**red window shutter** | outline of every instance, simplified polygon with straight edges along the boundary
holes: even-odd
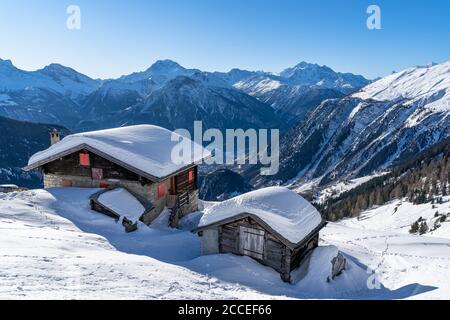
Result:
[[[190,170],[189,173],[189,182],[191,182],[191,184],[194,180],[194,170]]]
[[[89,154],[85,153],[80,153],[80,165],[83,166],[90,166],[90,159]]]
[[[166,189],[164,184],[162,183],[161,182],[158,186],[158,191],[157,189],[158,195],[158,199],[159,199],[165,196],[166,192]]]

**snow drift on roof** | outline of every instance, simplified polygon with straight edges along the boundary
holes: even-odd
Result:
[[[118,214],[122,217],[126,217],[134,222],[139,220],[143,213],[144,215],[145,210],[144,206],[131,194],[127,190],[123,188],[117,188],[103,193],[99,196],[98,201],[103,205]]]
[[[12,188],[16,189],[20,188],[16,185],[12,184],[2,184],[1,186],[0,184],[0,188]]]
[[[137,125],[132,126],[75,134],[66,137],[46,150],[37,153],[30,158],[28,166],[31,166],[37,163],[81,145],[85,144],[93,148],[146,173],[158,178],[165,177],[185,167],[191,163],[173,163],[171,155],[173,149],[180,141],[172,141],[172,136],[181,139],[181,136],[171,131],[157,126],[149,125]],[[209,152],[202,148],[197,144],[192,142],[191,146],[203,151],[194,154],[192,158],[192,163],[200,161],[205,157],[209,157]]]
[[[294,244],[302,240],[322,223],[322,219],[318,211],[306,200],[296,193],[284,187],[270,187],[250,192],[222,202],[205,209],[205,213],[199,222],[199,227],[206,226],[238,215],[242,213],[250,213],[255,215],[261,219],[282,236]]]

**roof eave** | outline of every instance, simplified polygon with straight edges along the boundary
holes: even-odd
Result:
[[[175,171],[162,177],[157,177],[128,164],[109,155],[97,149],[92,147],[84,143],[77,146],[64,151],[42,160],[35,163],[22,168],[24,171],[28,171],[36,169],[46,164],[73,153],[82,150],[86,150],[91,152],[121,166],[126,169],[148,179],[153,182],[158,182],[166,180],[169,177],[175,175],[192,167],[198,165],[203,159],[197,161]]]
[[[298,248],[302,246],[307,242],[324,227],[325,227],[327,223],[323,218],[319,225],[315,228],[307,235],[303,239],[296,243],[291,242],[256,215],[249,213],[242,213],[226,219],[225,219],[197,228],[192,231],[194,233],[198,233],[205,230],[218,226],[240,220],[246,217],[250,217],[255,220],[259,223],[265,228],[272,232],[277,238],[280,241],[288,247],[293,250]]]

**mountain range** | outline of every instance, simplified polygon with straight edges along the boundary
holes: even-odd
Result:
[[[450,62],[422,67],[414,67],[390,75],[366,86],[354,93],[343,98],[325,100],[315,107],[296,125],[289,130],[281,141],[280,158],[280,171],[276,176],[262,177],[253,174],[253,180],[255,184],[303,183],[313,181],[320,186],[337,180],[364,176],[374,172],[386,170],[391,166],[412,156],[450,136]]]
[[[78,131],[149,122],[170,128],[191,128],[194,120],[202,120],[205,127],[226,128],[257,128],[286,127],[310,108],[324,99],[340,97],[366,85],[369,81],[360,76],[335,72],[327,67],[303,62],[276,75],[268,72],[258,72],[234,69],[229,72],[204,72],[197,69],[187,69],[170,60],[158,61],[145,71],[133,73],[116,79],[102,80],[92,79],[70,68],[55,63],[36,71],[26,71],[18,69],[8,60],[0,60],[0,115],[18,120],[61,124],[74,131]]]
[[[372,82],[358,75],[336,72],[325,66],[302,62],[277,74],[266,72],[234,69],[228,72],[206,72],[196,69],[187,69],[170,60],[158,61],[145,71],[133,73],[116,79],[95,80],[64,66],[53,64],[37,71],[24,71],[17,68],[8,60],[0,60],[0,114],[4,128],[12,126],[13,118],[25,128],[32,122],[39,126],[40,132],[36,142],[33,134],[3,137],[4,159],[0,167],[10,171],[3,176],[17,176],[22,174],[18,168],[33,149],[47,145],[48,132],[52,126],[40,123],[51,123],[67,127],[72,132],[143,123],[152,123],[171,129],[192,127],[194,120],[202,120],[205,128],[280,128],[282,132],[280,144],[280,170],[276,176],[260,176],[257,167],[238,169],[246,181],[235,175],[229,186],[243,185],[247,188],[276,184],[325,186],[330,183],[369,175],[386,170],[450,136],[450,62],[435,65],[412,67]],[[203,188],[211,197],[234,194],[241,191],[224,188],[215,191],[217,179],[211,173]],[[13,154],[9,147],[21,139],[21,144],[34,143],[33,147],[22,149]],[[225,170],[218,170],[217,174],[224,175]]]

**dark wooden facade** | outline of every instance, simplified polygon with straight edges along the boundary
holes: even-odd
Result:
[[[44,176],[44,184],[45,188],[54,187],[80,187],[103,188],[124,187],[153,204],[155,208],[154,213],[145,223],[151,223],[166,206],[173,209],[173,214],[177,217],[173,219],[176,223],[183,215],[198,210],[197,166],[193,165],[162,179],[151,179],[133,171],[90,150],[80,149],[44,164],[40,166]],[[169,203],[172,198],[174,203]]]
[[[216,240],[209,236],[205,238],[203,236],[208,232],[212,232],[217,235],[217,252],[206,252],[206,254],[215,253],[230,253],[238,255],[243,255],[251,257],[264,265],[271,267],[279,272],[283,281],[290,282],[290,273],[299,266],[302,260],[308,252],[318,246],[319,236],[319,231],[324,224],[320,226],[309,235],[300,244],[291,244],[254,216],[242,214],[242,217],[235,220],[223,223],[219,223],[196,230],[202,238],[202,246],[204,241],[209,242],[206,247]]]
[[[141,182],[142,184],[151,183],[148,179],[140,177],[139,175],[93,153],[82,149],[81,151],[70,154],[54,161],[46,164],[42,166],[43,172],[45,174],[51,174],[95,178],[96,173],[98,175],[100,174],[94,170],[101,170],[101,176],[97,176],[98,180],[104,180],[113,179],[135,181]],[[81,155],[86,155],[89,160],[89,165],[82,165],[80,159]]]
[[[197,177],[198,169],[196,165],[192,170],[187,170],[180,173],[174,176],[173,177],[174,182],[174,186],[172,190],[174,194],[179,194],[185,192],[189,192],[194,190],[197,189]]]

